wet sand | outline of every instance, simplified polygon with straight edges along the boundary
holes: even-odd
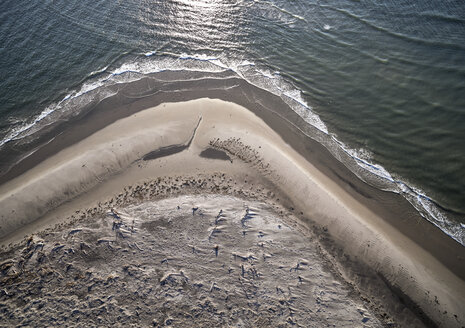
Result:
[[[20,291],[16,294],[10,292],[23,284],[42,282],[49,294],[58,286],[44,281],[37,266],[32,266],[39,251],[54,265],[55,251],[37,245],[64,244],[63,249],[71,249],[68,263],[72,265],[76,261],[77,244],[67,245],[69,233],[77,229],[83,231],[99,221],[99,226],[82,241],[93,251],[98,252],[99,242],[107,232],[105,226],[112,208],[127,212],[150,202],[169,202],[181,195],[209,195],[203,202],[208,205],[216,195],[235,197],[231,202],[258,202],[273,209],[276,222],[299,222],[295,232],[305,249],[316,247],[320,250],[314,260],[304,260],[317,266],[327,263],[331,278],[325,277],[320,283],[327,285],[327,279],[336,279],[346,290],[332,299],[335,310],[326,318],[306,312],[304,304],[310,304],[307,310],[314,311],[315,289],[302,290],[296,301],[299,305],[298,321],[301,326],[328,324],[352,326],[360,319],[359,325],[375,326],[394,325],[461,327],[464,323],[465,285],[463,279],[463,248],[449,242],[434,229],[423,223],[412,222],[408,212],[405,217],[396,217],[400,208],[395,202],[391,208],[378,199],[379,195],[349,175],[341,176],[337,163],[332,167],[318,165],[326,155],[298,139],[297,131],[280,132],[273,128],[273,115],[258,111],[252,112],[238,105],[218,100],[202,99],[183,103],[166,103],[134,114],[109,124],[83,139],[68,146],[0,186],[0,232],[4,244],[15,243],[32,234],[37,236],[4,249],[2,253],[2,285],[9,288],[0,298],[3,305],[13,312],[19,298],[31,302],[34,297],[24,298]],[[175,282],[182,285],[184,277],[179,273],[183,266],[190,268],[187,261],[176,263]],[[354,309],[342,324],[345,311],[334,305],[355,302]],[[135,218],[134,227],[125,222],[126,228],[142,230],[144,220],[136,215],[128,215]],[[101,243],[127,248],[130,243],[122,236],[121,242],[117,239]],[[234,252],[232,245],[223,245],[227,257],[221,260],[225,266]],[[262,276],[261,285],[264,297],[270,293],[269,279]],[[100,268],[102,260],[98,259],[90,264],[81,264],[81,270]],[[182,233],[179,225],[176,230],[166,229],[173,239]],[[152,319],[162,325],[175,314]],[[146,323],[149,318],[138,321],[131,313],[126,322]],[[290,249],[280,248],[282,260],[289,258]],[[278,318],[268,324],[293,324]],[[123,266],[127,258],[113,263],[115,268]],[[153,213],[155,220],[163,220],[164,213]],[[242,326],[256,325],[252,316]],[[60,272],[57,276],[66,281],[72,277]],[[223,321],[220,325],[242,325],[237,322]],[[151,256],[167,254],[157,248]],[[197,235],[198,243],[206,243],[205,237]],[[269,274],[274,276],[280,269],[271,268]],[[308,280],[317,285],[319,280],[315,276]],[[235,290],[240,287],[231,284],[226,289]],[[444,243],[442,250],[429,251]],[[89,302],[90,294],[79,300]],[[241,211],[233,205],[230,212]],[[155,269],[159,263],[146,264]],[[150,296],[140,296],[149,303]],[[157,231],[150,231],[155,240]],[[218,320],[214,316],[204,320]],[[366,316],[356,311],[359,307]],[[98,304],[102,306],[102,293]],[[86,309],[95,308],[80,304]],[[313,161],[307,160],[313,153]],[[47,320],[44,325],[54,324]]]

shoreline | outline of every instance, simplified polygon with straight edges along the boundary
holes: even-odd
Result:
[[[100,199],[144,179],[200,172],[227,172],[242,179],[245,171],[259,173],[257,184],[270,184],[280,189],[280,203],[288,209],[294,208],[302,222],[330,236],[329,250],[349,255],[354,263],[361,262],[380,274],[391,288],[399,288],[405,296],[425,314],[424,320],[432,320],[439,325],[457,325],[465,320],[460,310],[465,294],[464,280],[465,270],[464,248],[430,223],[416,219],[419,215],[407,201],[399,195],[378,190],[359,180],[342,164],[334,159],[323,146],[303,135],[299,130],[299,117],[294,113],[295,124],[282,120],[278,114],[266,110],[266,106],[244,107],[220,100],[200,99],[184,103],[178,101],[195,95],[187,93],[161,101],[158,107],[148,106],[152,97],[147,97],[117,108],[109,114],[113,99],[103,106],[101,111],[92,111],[81,117],[75,125],[32,155],[16,173],[21,175],[0,185],[1,203],[8,205],[2,207],[2,234],[9,233],[18,227],[5,228],[8,207],[17,211],[18,218],[30,217],[30,223],[40,216],[42,222],[54,223],[77,208],[85,208]],[[210,147],[229,156],[233,163],[223,159],[201,158],[199,154]],[[154,151],[173,146],[187,145],[191,145],[178,153],[160,154],[151,160]],[[361,285],[353,271],[348,270],[345,278]],[[6,198],[14,189],[19,198],[13,201]],[[122,146],[110,145],[116,136]],[[88,163],[95,163],[87,170],[79,170]],[[58,205],[57,210],[48,211],[52,204]],[[70,177],[70,172],[80,172],[79,176]],[[56,189],[47,187],[47,182],[52,184]],[[145,155],[149,160],[140,162]],[[8,215],[11,224],[15,221]],[[29,197],[26,204],[23,197]]]
[[[341,158],[337,159],[321,143],[322,138],[316,128],[310,126],[279,97],[233,76],[219,80],[194,80],[203,76],[200,72],[190,72],[194,81],[183,82],[177,81],[184,73],[168,71],[155,74],[132,83],[111,87],[118,90],[116,95],[99,102],[90,104],[69,122],[48,126],[37,142],[31,144],[32,149],[25,149],[20,145],[15,145],[15,150],[11,154],[7,151],[3,154],[5,158],[19,151],[29,152],[34,150],[32,154],[21,160],[5,173],[0,175],[0,186],[20,175],[62,150],[74,144],[113,123],[145,109],[167,102],[180,102],[204,98],[218,99],[243,106],[259,117],[292,147],[320,171],[343,188],[351,192],[354,197],[403,232],[406,236],[422,246],[448,267],[454,268],[454,273],[465,280],[465,260],[455,260],[465,258],[463,246],[420,215],[418,211],[401,195],[372,186],[361,180],[345,166],[354,161],[342,152],[338,154]],[[37,143],[42,145],[36,150]],[[153,95],[153,89],[159,90]],[[418,224],[422,227],[417,230]],[[376,187],[377,182],[372,181]]]

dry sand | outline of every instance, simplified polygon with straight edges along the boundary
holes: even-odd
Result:
[[[18,282],[19,277],[11,278],[16,284],[8,283],[4,291],[10,301],[1,309],[11,323],[35,326],[65,325],[102,326],[135,324],[139,326],[208,327],[260,327],[311,326],[382,327],[381,323],[370,311],[363,300],[323,261],[317,243],[296,227],[291,215],[281,218],[270,205],[254,200],[245,200],[229,196],[210,195],[206,196],[183,196],[128,206],[115,217],[110,211],[107,215],[95,216],[66,229],[52,231],[32,239],[23,252],[27,259],[23,265],[23,271],[29,272],[29,277]]]
[[[298,324],[302,326],[381,326],[385,325],[462,327],[465,322],[465,285],[462,271],[445,265],[422,245],[415,242],[365,204],[349,189],[331,179],[288,144],[258,116],[239,105],[218,100],[201,99],[182,103],[166,103],[119,120],[52,156],[26,172],[0,186],[0,232],[4,244],[17,243],[21,238],[35,234],[33,238],[5,248],[1,255],[2,285],[0,312],[8,324],[14,325],[23,320],[30,325],[62,325],[78,318],[81,325],[115,322],[119,312],[123,323],[146,324],[152,320],[161,325],[189,326],[196,308],[193,304],[210,304],[209,314],[201,315],[197,325],[266,326]],[[245,206],[262,209],[251,227],[255,239],[241,239],[241,213]],[[196,244],[204,253],[213,241],[209,233],[216,237],[221,256],[208,255],[205,260],[195,259],[191,253]],[[117,208],[133,219],[112,230],[106,214],[112,208]],[[222,208],[228,208],[228,221],[217,236],[212,221]],[[190,201],[192,208],[204,209],[205,216],[193,225],[187,216],[185,203]],[[232,259],[234,254],[255,254],[252,261],[246,260],[247,276]],[[231,267],[247,286],[243,287],[220,270]],[[318,313],[317,293],[325,292],[326,315]],[[283,300],[277,297],[273,288],[279,284],[290,288]],[[174,264],[166,266],[157,259],[176,252]],[[106,276],[125,281],[126,290],[116,283],[105,284]],[[287,234],[271,229],[263,220],[289,229]],[[257,244],[264,237],[272,244],[258,251]],[[150,313],[135,306],[135,299],[152,308]],[[299,281],[299,270],[291,270],[301,260],[305,261]],[[179,211],[169,210],[176,202],[184,204]],[[228,293],[235,295],[230,308],[226,300]],[[268,268],[265,253],[275,256]],[[194,292],[196,279],[205,287]],[[268,235],[257,238],[258,231],[266,231]],[[252,290],[258,294],[249,299],[247,292]],[[100,287],[92,291],[92,278]],[[178,223],[163,227],[165,220]],[[132,276],[127,272],[133,266],[137,267]],[[186,247],[185,235],[193,239]],[[68,265],[80,273],[69,273]],[[267,312],[267,306],[281,313]],[[296,310],[283,310],[284,304]],[[295,235],[295,247],[289,243]],[[125,294],[129,304],[122,303]],[[168,287],[174,294],[164,293]]]

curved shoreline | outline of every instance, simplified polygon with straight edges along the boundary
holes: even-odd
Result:
[[[110,86],[116,95],[97,102],[93,102],[81,109],[78,116],[73,117],[72,121],[57,122],[41,130],[39,136],[31,135],[32,142],[24,145],[15,143],[10,150],[2,150],[2,159],[17,158],[18,153],[30,153],[27,157],[13,160],[18,162],[5,172],[4,166],[0,178],[0,185],[20,175],[60,151],[74,144],[120,119],[127,117],[147,108],[159,105],[165,102],[179,102],[202,98],[220,99],[238,104],[250,110],[262,119],[288,143],[311,163],[332,180],[351,191],[357,199],[397,227],[409,238],[421,245],[463,279],[465,279],[465,262],[463,252],[464,247],[424,218],[404,196],[380,190],[385,188],[379,181],[369,180],[373,187],[358,178],[351,170],[357,167],[353,159],[343,152],[337,153],[338,159],[324,147],[324,138],[319,130],[309,125],[279,97],[227,73],[219,80],[203,79],[202,72],[189,72],[189,79],[185,80],[185,72],[168,71],[157,73],[132,83]],[[416,228],[419,224],[423,227],[419,231],[427,231],[419,235]],[[350,164],[350,170],[345,166]]]
[[[301,134],[296,127],[263,107],[247,108],[217,100],[200,99],[183,103],[164,103],[155,108],[148,106],[150,96],[111,111],[111,102],[99,112],[93,110],[70,129],[38,151],[30,160],[41,164],[0,186],[2,209],[2,235],[8,234],[20,227],[4,224],[17,224],[29,216],[28,224],[43,216],[41,221],[51,223],[80,207],[87,207],[99,199],[138,181],[155,177],[202,172],[224,171],[243,179],[244,172],[260,174],[257,183],[272,184],[282,195],[280,202],[302,214],[299,218],[304,222],[328,233],[335,251],[342,248],[342,253],[350,256],[355,263],[361,262],[380,274],[392,288],[397,287],[432,320],[439,325],[457,325],[465,321],[459,307],[464,303],[464,271],[463,247],[446,236],[437,228],[423,220],[415,221],[417,211],[407,210],[410,205],[398,195],[377,190],[362,182],[340,163],[334,160],[324,147]],[[194,131],[191,147],[179,153],[142,162],[138,160],[155,150],[170,146],[187,144]],[[199,153],[210,146],[229,154],[234,163],[199,157]],[[13,191],[19,196],[15,200],[8,199]],[[202,120],[196,133],[195,127],[200,116]],[[52,204],[58,205],[57,209],[49,211]],[[358,279],[349,273],[347,279]],[[189,98],[189,94],[175,95]],[[9,214],[13,208],[16,214]]]
[[[465,241],[461,225],[462,219],[459,213],[444,207],[401,180],[394,180],[387,171],[353,154],[352,150],[326,132],[326,127],[305,103],[292,95],[288,95],[279,88],[267,87],[243,77],[233,69],[224,69],[217,72],[203,71],[200,67],[199,70],[170,70],[148,73],[135,72],[136,78],[132,78],[132,71],[125,72],[120,80],[119,73],[113,76],[115,80],[85,92],[79,92],[78,96],[69,98],[61,111],[54,111],[41,128],[17,140],[13,140],[0,149],[0,184],[13,178],[67,145],[77,141],[118,119],[145,108],[159,104],[165,101],[185,101],[205,97],[216,98],[237,103],[252,110],[263,110],[278,117],[278,122],[274,128],[279,129],[279,121],[295,128],[297,134],[303,135],[307,142],[316,141],[330,152],[327,165],[331,166],[335,158],[342,163],[361,180],[378,189],[400,194],[410,205],[405,205],[408,211],[412,206],[418,215],[430,222],[459,243],[465,246]],[[82,121],[91,121],[69,134],[67,129],[72,129]],[[71,136],[64,142],[55,142],[57,137]],[[336,179],[345,180],[342,175],[336,172]],[[115,113],[115,109],[123,107],[122,111]],[[53,147],[46,147],[52,141]],[[107,112],[105,117],[98,115]],[[144,102],[144,107],[138,107]],[[95,119],[100,120],[96,125]],[[266,119],[266,114],[261,118]],[[285,128],[282,132],[286,134]],[[38,149],[42,150],[37,154]]]

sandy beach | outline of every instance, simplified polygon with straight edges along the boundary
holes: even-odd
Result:
[[[163,102],[154,107],[148,105],[149,99],[133,106],[123,116],[118,108],[111,114],[94,114],[87,134],[79,125],[58,137],[17,168],[0,186],[0,239],[3,246],[0,256],[0,326],[84,326],[93,325],[262,327],[281,326],[319,327],[323,326],[348,327],[463,327],[465,323],[465,253],[463,247],[426,221],[417,219],[417,212],[400,196],[373,188],[361,181],[316,142],[309,141],[296,124],[284,123],[273,113],[218,99],[203,98],[189,101]]]

